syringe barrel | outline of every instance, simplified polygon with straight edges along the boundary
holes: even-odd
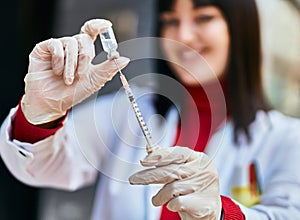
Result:
[[[126,92],[130,102],[134,111],[139,124],[147,142],[147,150],[149,154],[151,152],[152,142],[152,138],[149,130],[144,120],[140,110],[138,106],[131,90],[129,86],[128,85],[125,89]]]

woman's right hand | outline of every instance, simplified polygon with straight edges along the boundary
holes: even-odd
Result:
[[[57,39],[50,39],[37,44],[34,48],[29,57],[29,66],[28,73],[25,78],[25,94],[22,99],[21,104],[22,111],[29,122],[36,125],[47,123],[55,120],[66,114],[66,111],[86,98],[98,90],[118,72],[118,68],[115,64],[116,60],[120,69],[124,68],[129,62],[129,58],[120,57],[115,60],[108,60],[95,66],[91,62],[95,55],[94,41],[102,29],[112,26],[109,21],[102,19],[94,19],[86,22],[81,29],[81,33],[71,37],[64,37]]]

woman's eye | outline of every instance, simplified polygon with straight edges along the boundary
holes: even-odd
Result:
[[[195,19],[196,22],[199,23],[205,23],[211,21],[213,18],[213,16],[209,15],[200,15],[202,16],[197,16]]]
[[[179,25],[179,21],[176,19],[163,19],[165,20],[161,20],[161,23],[163,27],[167,27],[178,26]]]

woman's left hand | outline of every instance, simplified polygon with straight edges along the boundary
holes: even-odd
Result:
[[[179,212],[181,219],[189,220],[203,220],[207,219],[212,220],[216,220],[220,219],[221,211],[221,200],[219,192],[219,184],[217,170],[211,159],[204,153],[194,151],[188,148],[176,146],[169,148],[158,148],[144,158],[141,162],[142,165],[146,167],[154,166],[154,168],[145,169],[132,175],[129,179],[131,184],[140,184],[144,185],[151,184],[165,184],[156,195],[152,199],[153,205],[160,206],[166,203],[168,209],[175,212]]]

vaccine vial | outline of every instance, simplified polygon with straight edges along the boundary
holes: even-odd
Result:
[[[110,27],[108,28],[103,30],[100,34],[100,38],[103,49],[107,54],[107,58],[110,60],[118,58],[120,56],[118,52],[117,51],[118,45],[113,31],[112,27]]]

